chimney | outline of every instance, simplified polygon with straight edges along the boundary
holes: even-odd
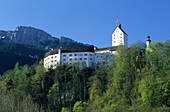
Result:
[[[121,24],[119,24],[119,28],[121,29]]]

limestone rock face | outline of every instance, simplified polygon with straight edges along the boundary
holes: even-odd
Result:
[[[59,39],[60,44],[61,43],[66,42],[75,42],[71,39],[66,37],[61,36]]]
[[[64,37],[62,37],[59,39],[55,37],[53,37],[49,34],[42,30],[38,29],[28,26],[18,26],[20,27],[16,27],[15,31],[6,31],[0,30],[0,39],[2,42],[11,43],[15,43],[29,45],[34,46],[38,48],[43,48],[43,49],[48,46],[56,43],[57,45],[57,43],[70,42],[76,42],[71,39]]]

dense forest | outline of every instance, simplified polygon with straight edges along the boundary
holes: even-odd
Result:
[[[0,112],[69,112],[118,112],[116,111],[152,112],[159,111],[168,112],[170,108],[170,41],[166,41],[165,43],[157,42],[150,44],[150,48],[146,50],[143,44],[133,44],[128,48],[124,48],[122,45],[118,48],[116,56],[112,60],[111,64],[107,66],[103,65],[102,64],[96,67],[90,68],[79,68],[78,66],[70,65],[63,65],[59,66],[55,69],[51,69],[45,70],[43,66],[43,61],[40,61],[37,65],[35,64],[31,66],[26,65],[21,67],[17,62],[13,70],[6,71],[4,75],[0,77]]]
[[[24,45],[13,43],[4,43],[0,41],[0,73],[1,75],[6,71],[9,69],[13,69],[15,66],[15,65],[17,62],[21,64],[19,65],[26,65],[24,64],[31,65],[32,65],[37,62],[41,60],[42,58],[43,60],[44,55],[47,51],[33,47],[32,46]]]

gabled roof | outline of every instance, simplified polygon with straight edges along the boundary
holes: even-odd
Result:
[[[58,54],[59,49],[55,49],[53,50],[52,50],[46,53],[44,57],[45,58],[49,56],[49,55]]]
[[[120,26],[117,26],[113,33],[114,33],[117,28],[119,28],[123,33],[127,35],[127,33],[121,28],[121,24],[118,25]]]
[[[120,27],[119,27],[121,31],[127,35],[127,33]]]

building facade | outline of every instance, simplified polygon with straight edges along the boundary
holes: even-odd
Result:
[[[114,31],[112,35],[112,46],[116,46],[123,45],[126,47],[128,47],[128,36],[125,31],[121,28],[121,24],[120,23]]]
[[[51,68],[49,67],[55,68],[59,65],[65,65],[63,64],[71,65],[75,65],[75,64],[81,67],[91,67],[96,66],[101,63],[107,65],[111,63],[111,60],[114,56],[119,45],[123,45],[126,47],[128,47],[128,35],[122,30],[121,25],[118,25],[114,32],[113,31],[112,38],[112,47],[98,48],[100,49],[93,47],[95,46],[81,47],[67,48],[55,49],[50,51],[45,54],[44,61],[44,67],[47,68]]]
[[[112,51],[106,52],[104,53],[98,52],[103,50],[101,49],[96,49],[95,51],[95,47],[91,46],[92,47],[80,47],[68,48],[64,48],[52,50],[47,53],[46,54],[44,58],[44,67],[47,68],[51,68],[49,67],[56,68],[56,66],[61,65],[67,64],[68,65],[77,65],[81,67],[90,67],[95,66],[102,63],[103,64],[110,64],[111,60],[112,59],[114,55],[113,55]],[[112,49],[107,49],[110,50]]]

